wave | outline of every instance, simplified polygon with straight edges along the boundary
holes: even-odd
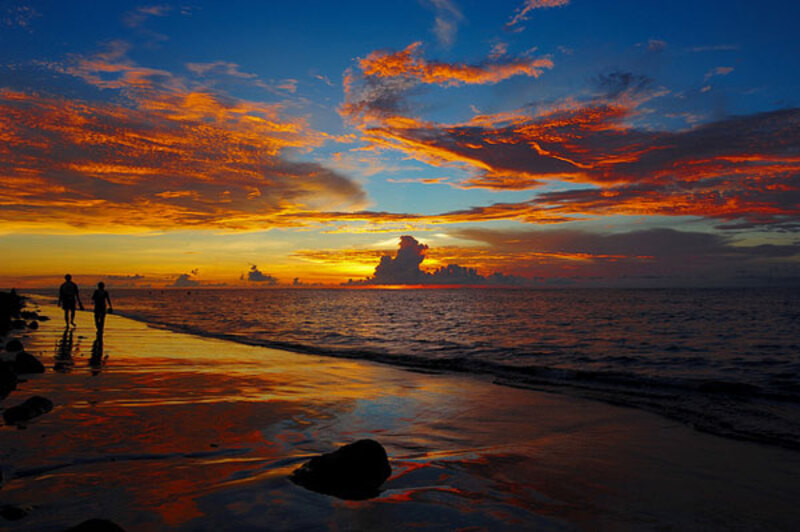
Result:
[[[118,312],[122,316],[172,331],[303,354],[321,355],[371,361],[423,372],[454,372],[489,377],[499,385],[565,394],[653,412],[688,425],[697,430],[725,437],[762,443],[800,450],[800,387],[790,381],[781,386],[767,388],[749,383],[722,379],[665,377],[618,370],[604,371],[555,367],[544,365],[515,365],[485,360],[469,354],[429,357],[392,353],[378,349],[334,348],[255,337],[244,334],[213,332],[201,328],[155,320],[148,316],[133,312]],[[619,368],[634,360],[623,355],[607,355]],[[706,363],[702,359],[682,361],[691,365]]]

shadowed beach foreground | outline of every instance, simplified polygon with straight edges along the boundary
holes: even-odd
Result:
[[[0,430],[0,462],[3,468],[2,504],[30,508],[27,517],[1,524],[11,530],[61,530],[93,517],[111,519],[127,530],[289,530],[526,529],[794,529],[800,520],[800,452],[719,438],[644,412],[564,396],[500,386],[472,376],[417,373],[366,362],[298,354],[170,332],[117,316],[108,316],[103,346],[96,343],[91,313],[78,313],[78,329],[65,332],[58,308],[44,306],[41,311],[53,318],[23,342],[47,366],[46,374],[29,376],[1,405],[6,408],[36,394],[52,399],[55,409],[29,423],[24,431],[7,425]],[[393,472],[377,499],[346,501],[306,490],[290,482],[287,476],[308,458],[361,438],[375,438],[387,448]]]

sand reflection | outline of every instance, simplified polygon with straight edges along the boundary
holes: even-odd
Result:
[[[24,431],[4,430],[1,436],[15,475],[3,486],[4,502],[48,508],[25,517],[27,529],[54,529],[102,513],[128,529],[330,529],[399,530],[419,526],[443,529],[470,527],[488,529],[559,528],[568,523],[583,528],[634,528],[643,524],[636,516],[647,515],[648,522],[675,528],[713,518],[726,527],[766,524],[776,529],[800,519],[792,494],[800,467],[798,454],[702,435],[647,413],[554,395],[511,388],[467,376],[421,374],[362,362],[294,354],[157,330],[111,315],[104,336],[95,337],[88,371],[45,375],[25,383],[25,393],[49,396],[58,406]],[[378,498],[366,501],[343,501],[306,490],[288,481],[288,474],[309,457],[366,436],[379,440],[387,448],[394,471]],[[43,347],[57,343],[56,360],[66,369],[80,352],[70,332],[45,325],[37,337]],[[726,507],[752,507],[752,514],[726,520]],[[108,351],[113,352],[114,371],[101,370]],[[709,504],[696,505],[696,494],[716,494]],[[749,486],[746,490],[730,489],[732,485]]]

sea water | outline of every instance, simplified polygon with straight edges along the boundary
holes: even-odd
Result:
[[[547,290],[470,288],[425,290],[252,289],[187,289],[111,290],[115,311],[162,327],[299,352],[369,359],[426,371],[466,371],[508,386],[520,386],[572,394],[653,411],[720,435],[800,448],[800,289],[665,289],[643,290],[594,289]]]

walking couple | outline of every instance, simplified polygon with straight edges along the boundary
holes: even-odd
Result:
[[[71,325],[75,327],[75,318],[76,306],[81,310],[85,310],[80,298],[78,286],[73,282],[71,274],[66,274],[64,283],[60,286],[58,304],[64,311],[64,317],[67,328]],[[109,294],[106,290],[103,282],[99,282],[92,296],[94,307],[94,320],[98,333],[102,333],[103,331],[106,314],[114,312],[112,306]]]

